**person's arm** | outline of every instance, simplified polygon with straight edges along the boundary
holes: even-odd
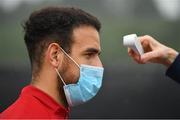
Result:
[[[166,75],[175,80],[179,83],[180,83],[180,53],[176,58],[175,60],[170,66],[167,70],[166,73]]]
[[[149,62],[162,64],[166,66],[167,66],[168,70],[167,69],[166,75],[175,80],[179,80],[180,82],[180,55],[177,54],[179,53],[175,50],[160,43],[156,40],[150,36],[146,35],[146,36],[139,37],[141,43],[145,53],[141,56],[140,56],[133,51],[132,49],[128,48],[128,53],[136,62],[140,64],[144,64]]]

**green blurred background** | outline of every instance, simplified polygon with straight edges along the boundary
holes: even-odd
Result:
[[[179,50],[178,45],[180,44],[179,40],[180,36],[178,33],[180,29],[179,16],[180,12],[178,12],[177,18],[163,18],[162,14],[158,8],[157,3],[152,0],[145,1],[143,0],[49,0],[51,1],[43,0],[31,0],[18,0],[21,1],[17,7],[18,8],[9,8],[3,9],[3,1],[1,0],[0,3],[2,7],[0,9],[0,35],[1,39],[0,44],[0,53],[1,57],[0,62],[2,65],[7,64],[22,63],[19,65],[25,65],[28,61],[27,52],[24,44],[23,37],[23,30],[21,25],[28,17],[30,13],[34,10],[50,5],[59,5],[76,6],[81,8],[85,10],[98,17],[102,24],[101,36],[103,52],[102,53],[102,60],[109,63],[112,59],[117,60],[121,59],[126,60],[128,59],[126,49],[122,45],[122,37],[127,34],[134,33],[140,35],[144,35],[148,34],[154,37],[161,42]],[[164,0],[165,2],[169,1],[169,5],[173,4],[173,0]],[[8,0],[12,4],[17,0]]]
[[[139,65],[134,62],[127,54],[127,48],[123,46],[122,41],[123,36],[128,34],[135,33],[140,36],[148,34],[152,36],[162,43],[180,51],[180,0],[48,0],[0,0],[0,90],[0,110],[1,112],[16,100],[22,87],[28,84],[31,78],[29,58],[25,46],[23,38],[23,30],[21,25],[28,17],[32,11],[50,5],[63,5],[80,7],[82,9],[96,16],[102,23],[101,36],[101,41],[102,53],[101,58],[105,68],[105,75],[103,87],[98,95],[93,100],[86,104],[72,109],[71,118],[175,118],[180,117],[179,113],[180,109],[180,96],[179,94],[180,88],[179,84],[168,78],[164,75],[166,69],[164,66],[155,64]]]

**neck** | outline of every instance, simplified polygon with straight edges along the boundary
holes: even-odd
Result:
[[[51,72],[53,71],[41,71],[37,76],[33,78],[31,84],[37,88],[41,90],[53,98],[57,103],[63,105],[66,109],[68,106],[65,95],[63,89],[63,85],[61,84],[60,86],[60,83],[57,78],[56,76],[57,76],[56,72],[55,71]]]

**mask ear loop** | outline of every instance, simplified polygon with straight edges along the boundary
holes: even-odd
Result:
[[[55,69],[57,73],[64,85],[66,85],[66,84],[63,79],[59,72],[58,71],[56,67]]]
[[[64,54],[72,60],[78,67],[80,69],[79,63],[78,65],[77,62],[73,60],[74,59],[70,56],[60,47],[60,48]],[[66,84],[63,79],[59,72],[58,71],[56,67],[55,69],[57,73],[64,85],[66,85]]]
[[[79,64],[74,60],[72,60],[74,59],[70,56],[60,47],[60,48],[66,56],[70,58],[78,67],[79,68],[80,68]]]

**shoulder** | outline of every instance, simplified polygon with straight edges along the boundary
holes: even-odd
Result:
[[[37,118],[37,117],[42,115],[42,114],[47,116],[48,114],[48,113],[44,107],[41,103],[31,96],[22,96],[24,97],[19,97],[16,101],[3,112],[1,113],[0,118],[17,118],[15,119],[22,118],[35,118],[33,117]]]

